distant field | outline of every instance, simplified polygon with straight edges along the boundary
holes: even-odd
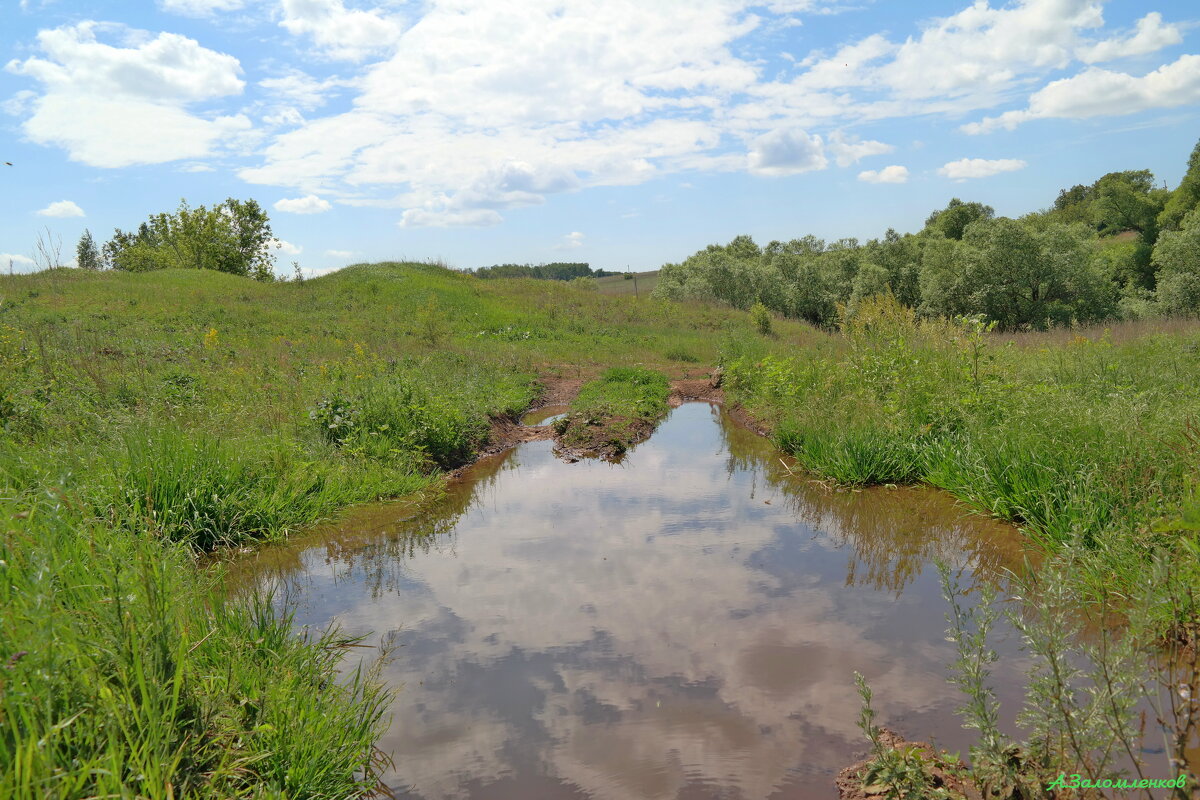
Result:
[[[624,275],[608,276],[596,279],[601,293],[616,295],[634,295],[636,285],[636,293],[643,297],[648,297],[650,292],[654,289],[658,278],[658,270],[645,272],[635,273],[636,279],[626,279]]]

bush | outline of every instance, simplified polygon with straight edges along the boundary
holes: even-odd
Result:
[[[771,314],[767,307],[761,302],[755,302],[750,311],[750,317],[757,330],[761,335],[766,336],[772,334],[772,321]]]

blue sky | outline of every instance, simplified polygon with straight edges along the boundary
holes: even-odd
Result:
[[[1001,214],[1016,215],[1051,204],[1059,189],[1116,170],[1146,168],[1175,186],[1200,131],[1200,9],[1194,1],[1028,0],[1006,4],[957,0],[703,0],[640,2],[580,0],[158,0],[154,2],[6,0],[0,18],[0,162],[0,251],[0,269],[31,270],[37,233],[48,228],[69,255],[85,226],[100,240],[186,198],[193,205],[253,196],[272,213],[281,274],[296,260],[312,274],[360,260],[440,258],[461,268],[507,262],[588,261],[595,267],[649,269],[744,232],[763,242],[813,233],[826,239],[919,229],[927,214],[954,196],[991,203]]]

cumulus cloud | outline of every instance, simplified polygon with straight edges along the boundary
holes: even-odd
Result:
[[[1006,172],[1019,170],[1027,166],[1026,161],[1015,159],[1002,159],[990,160],[978,158],[965,158],[947,163],[937,170],[939,174],[954,180],[962,180],[987,177]]]
[[[583,246],[585,238],[585,234],[576,231],[565,235],[555,249],[564,250],[576,249]]]
[[[200,46],[194,39],[163,32],[152,38],[117,26],[88,22],[39,32],[38,45],[46,56],[10,61],[6,70],[40,81],[44,92],[31,102],[32,114],[22,125],[27,137],[38,144],[63,146],[73,160],[99,167],[120,167],[200,157],[209,154],[218,143],[250,128],[250,122],[242,115],[205,118],[186,111],[187,104],[241,93],[244,85],[238,59]],[[99,42],[97,33],[111,34],[123,39],[122,46]]]
[[[160,0],[159,5],[166,11],[192,17],[201,17],[210,16],[217,12],[225,12],[240,9],[244,4],[244,0]]]
[[[357,61],[373,53],[397,44],[402,29],[398,20],[375,10],[369,11],[345,8],[343,0],[282,0],[283,16],[279,24],[294,36],[309,36],[327,57]]]
[[[891,165],[879,170],[865,170],[859,173],[858,180],[870,183],[885,183],[902,184],[907,182],[909,174],[908,170],[905,166],[897,165]]]
[[[1025,0],[1010,6],[994,8],[982,0],[951,16],[933,21],[918,38],[911,38],[898,48],[892,61],[880,67],[876,75],[900,96],[922,98],[1002,89],[1027,69],[1066,68],[1081,39],[1081,32],[1103,25],[1102,7],[1098,0]]]
[[[821,137],[808,134],[804,131],[783,129],[764,134],[755,140],[748,156],[748,168],[752,173],[768,176],[786,176],[814,170],[824,169],[828,164]]]
[[[1088,118],[1097,116],[1130,114],[1155,108],[1168,108],[1200,102],[1200,55],[1184,55],[1175,61],[1141,77],[1093,67],[1075,76],[1055,81],[1031,95],[1027,109],[1008,112],[963,126],[964,131],[971,134],[987,133],[999,128],[1012,129],[1029,120],[1044,118]]]
[[[328,211],[333,207],[330,203],[316,195],[311,194],[306,196],[297,198],[285,198],[278,201],[273,206],[276,210],[287,213],[302,214],[316,214]]]
[[[344,85],[344,82],[336,78],[319,81],[300,70],[291,70],[282,76],[259,81],[258,85],[272,94],[275,98],[294,105],[305,110],[314,110],[326,102],[329,92],[335,88]]]
[[[703,0],[679,6],[598,4],[577,0],[527,0],[520,16],[488,0],[437,0],[404,6],[402,19],[390,4],[358,11],[342,0],[283,0],[281,24],[328,56],[355,59],[374,53],[378,59],[345,78],[322,78],[295,70],[259,82],[272,99],[258,112],[265,123],[278,128],[256,162],[238,173],[244,180],[335,199],[343,204],[401,208],[401,225],[496,224],[504,210],[541,203],[550,195],[594,186],[627,185],[686,171],[746,171],[765,176],[791,175],[891,152],[890,144],[843,133],[866,121],[989,110],[1080,58],[1143,49],[1169,38],[1174,27],[1149,14],[1134,32],[1105,42],[1101,0],[1020,0],[1003,6],[979,0],[948,16],[931,20],[903,41],[877,33],[799,60],[787,76],[766,77],[762,64],[743,56],[739,41],[756,31],[774,31],[785,8],[743,0]],[[314,117],[333,91],[355,92],[346,109]],[[816,13],[829,8],[798,1],[794,9]]]
[[[21,254],[9,253],[0,253],[0,273],[12,271],[13,273],[29,271],[37,265],[32,258]]]
[[[503,219],[498,212],[490,209],[482,209],[462,211],[454,211],[435,209],[411,208],[403,213],[399,225],[406,228],[427,227],[485,227],[500,223]]]
[[[838,166],[849,166],[866,157],[876,155],[889,153],[895,150],[893,146],[882,142],[871,140],[862,141],[855,137],[848,137],[840,131],[835,131],[829,136],[828,145],[828,150],[834,157]]]
[[[1137,21],[1135,31],[1131,36],[1108,39],[1082,48],[1078,52],[1078,58],[1085,63],[1101,62],[1150,53],[1181,42],[1183,38],[1178,25],[1164,24],[1162,16],[1159,12],[1151,12]]]
[[[302,251],[302,247],[281,239],[275,238],[269,242],[268,247],[275,249],[286,255],[299,255]]]
[[[36,213],[41,216],[60,218],[81,217],[85,216],[84,212],[75,202],[68,200],[62,200],[50,203],[47,207],[37,211]]]

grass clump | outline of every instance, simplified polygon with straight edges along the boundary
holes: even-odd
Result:
[[[572,450],[608,456],[620,455],[632,444],[648,436],[654,426],[668,411],[667,399],[671,391],[669,381],[662,373],[642,367],[614,367],[605,371],[598,379],[585,384],[571,404],[571,413],[554,424],[561,443]]]
[[[224,606],[212,597],[215,576],[196,571],[186,549],[149,538],[116,534],[90,524],[64,494],[53,500],[42,494],[0,502],[0,604],[0,651],[4,658],[0,698],[0,795],[11,798],[126,796],[231,798],[255,796],[342,797],[371,788],[380,767],[373,746],[389,696],[363,671],[339,677],[336,666],[347,640],[332,630],[297,639],[287,616],[280,617],[268,599]]]

